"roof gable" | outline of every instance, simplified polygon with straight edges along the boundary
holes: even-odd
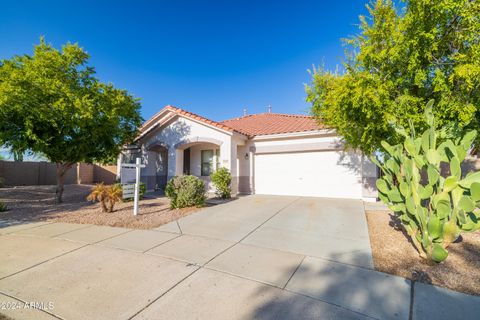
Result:
[[[161,110],[151,118],[144,123],[139,129],[140,133],[137,140],[144,136],[156,128],[167,122],[176,116],[179,116],[193,120],[218,129],[223,131],[232,133],[235,132],[242,133],[237,131],[232,128],[220,123],[206,118],[198,115],[170,105],[168,105]]]

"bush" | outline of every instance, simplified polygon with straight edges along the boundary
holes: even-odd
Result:
[[[165,194],[170,200],[170,204],[171,208],[180,208],[194,206],[200,207],[204,205],[206,200],[206,191],[204,182],[195,176],[187,175],[182,176],[176,176],[171,179],[167,184],[165,190]]]
[[[458,238],[461,232],[470,232],[480,229],[480,192],[480,172],[470,173],[463,177],[461,165],[470,149],[477,133],[471,130],[463,135],[453,134],[447,134],[446,129],[440,130],[435,130],[435,123],[432,111],[433,100],[427,104],[425,112],[425,122],[429,127],[421,136],[416,137],[413,129],[411,135],[407,134],[405,129],[397,126],[395,130],[404,137],[404,143],[392,146],[382,140],[382,145],[385,150],[385,156],[381,163],[376,158],[371,159],[382,169],[383,177],[376,182],[380,199],[388,205],[399,217],[405,230],[411,238],[421,257],[431,261],[440,262],[446,259],[448,255],[447,246]],[[449,175],[445,179],[441,174],[442,164],[449,167]]]
[[[8,209],[5,203],[4,203],[0,201],[0,212],[4,212],[8,210]]]
[[[211,180],[216,189],[215,193],[219,197],[224,199],[232,197],[231,196],[231,190],[230,186],[232,178],[231,174],[227,168],[222,167],[217,170],[210,175]]]
[[[0,188],[3,188],[5,185],[5,179],[1,177],[0,178]]]

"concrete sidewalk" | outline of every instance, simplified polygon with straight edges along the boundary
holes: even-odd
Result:
[[[480,311],[480,298],[461,294],[429,285],[416,283],[412,286],[409,280],[374,271],[362,203],[356,201],[310,198],[250,196],[225,204],[211,207],[155,230],[139,230],[83,225],[52,223],[21,224],[12,226],[0,223],[0,302],[9,307],[0,312],[15,319],[269,319],[453,319],[461,315],[462,319],[477,319]],[[32,302],[39,303],[42,308],[27,308]]]

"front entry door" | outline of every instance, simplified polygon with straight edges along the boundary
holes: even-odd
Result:
[[[183,165],[183,174],[188,175],[190,175],[190,148],[188,148],[184,150]]]

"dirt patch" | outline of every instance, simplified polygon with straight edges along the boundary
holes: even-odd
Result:
[[[425,283],[437,285],[468,294],[480,295],[480,232],[468,233],[462,235],[460,239],[448,247],[449,254],[446,261],[432,266],[428,265],[419,257],[418,253],[411,244],[407,235],[403,233],[398,220],[393,214],[382,211],[366,211],[375,269],[379,271],[400,276]]]
[[[86,197],[93,186],[88,185],[66,185],[62,204],[55,204],[55,186],[26,186],[0,189],[0,200],[6,204],[9,210],[5,212],[0,212],[0,219],[39,221],[49,221],[101,225],[141,229],[147,229],[154,228],[198,211],[198,208],[169,209],[169,199],[164,197],[146,198],[139,202],[139,216],[133,216],[133,202],[120,202],[115,205],[115,211],[111,213],[102,213],[99,204],[86,201]]]

